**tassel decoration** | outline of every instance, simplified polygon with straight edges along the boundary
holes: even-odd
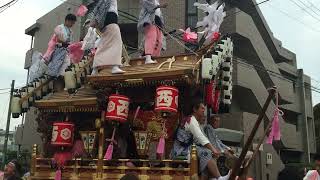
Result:
[[[160,156],[164,155],[165,145],[165,138],[162,136],[159,141],[157,148],[157,154],[161,155]]]
[[[60,169],[56,171],[55,176],[55,180],[61,180],[62,178],[62,173]]]
[[[279,116],[283,116],[283,112],[278,108],[278,93],[276,96],[276,106],[272,122],[272,128],[267,140],[267,144],[272,144],[273,142],[273,140],[279,141],[281,137],[280,125]]]
[[[163,126],[162,129],[162,134],[159,140],[159,142],[157,148],[157,153],[161,158],[165,153],[165,139],[167,135],[165,121],[164,121],[162,125]]]
[[[106,140],[111,142],[110,143],[107,149],[106,153],[104,157],[104,159],[109,160],[111,160],[112,159],[113,151],[114,138],[116,129],[115,127],[113,131],[112,137],[110,140]]]

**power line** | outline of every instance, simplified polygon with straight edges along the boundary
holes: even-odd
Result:
[[[259,3],[255,4],[254,4],[252,9],[246,12],[251,12],[256,11],[256,7],[260,5],[270,1],[271,0],[265,0]],[[232,17],[232,16],[243,12],[245,11],[239,10],[234,13],[228,15],[224,18],[227,19],[228,17]]]
[[[295,21],[303,25],[311,30],[315,32],[318,32],[319,34],[320,30],[313,27],[308,24],[307,24],[303,21],[297,18],[292,16],[287,12],[283,10],[278,8],[279,7],[273,6],[275,5],[268,4],[268,6],[279,11],[279,12],[283,14],[294,21]]]
[[[304,2],[302,0],[298,0],[299,2],[309,9],[315,14],[319,16],[320,14],[317,13],[319,12],[316,12],[312,7],[315,5],[311,5],[313,4],[309,1],[308,1],[311,6],[309,6]]]
[[[4,12],[5,10],[12,6],[19,1],[17,0],[13,0],[8,3],[0,7],[0,13]]]
[[[313,8],[320,12],[320,9],[310,1],[306,1],[311,4]]]
[[[13,0],[9,2],[4,5],[0,6],[0,9],[8,6],[15,1],[16,1],[18,0]]]
[[[306,8],[302,7],[300,4],[299,4],[294,0],[290,0],[290,1],[300,8],[300,9],[315,19],[319,22],[320,22],[320,19],[319,18],[315,16],[311,13],[308,11],[305,10],[307,9],[305,8],[309,9],[308,8],[303,2],[299,1],[300,2],[305,6],[307,7]]]

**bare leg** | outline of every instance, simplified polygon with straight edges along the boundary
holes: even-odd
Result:
[[[215,160],[211,159],[208,163],[208,165],[207,165],[210,175],[211,175],[216,178],[219,178],[221,175],[218,169],[217,164]]]
[[[200,180],[208,180],[208,177],[204,175],[201,175],[200,178]]]

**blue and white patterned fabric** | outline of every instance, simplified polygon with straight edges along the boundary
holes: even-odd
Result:
[[[56,48],[53,52],[51,57],[50,62],[48,66],[48,75],[54,77],[58,77],[60,74],[62,66],[66,58],[68,51],[66,47],[56,47]]]
[[[116,0],[99,0],[97,4],[96,4],[92,14],[94,20],[97,22],[98,26],[99,29],[102,30],[105,22],[106,18],[108,12],[112,12],[118,15],[117,2]]]
[[[137,24],[138,31],[143,32],[143,28],[145,24],[155,24],[155,16],[158,16],[160,19],[162,24],[164,24],[164,20],[160,8],[157,8],[160,4],[158,0],[140,0],[140,5],[141,3],[142,8],[139,15],[138,26]]]
[[[194,143],[193,135],[189,132],[187,131],[183,128],[179,127],[177,130],[176,134],[176,138],[174,142],[173,149],[171,155],[173,159],[177,159],[177,157],[183,156],[187,158],[185,159],[189,159],[192,144]],[[197,150],[197,154],[199,159],[199,169],[201,173],[207,172],[206,171],[207,165],[209,161],[213,158],[211,150],[207,149],[207,148],[200,145],[196,145]]]
[[[223,153],[224,152],[230,148],[224,144],[223,143],[219,138],[215,131],[215,129],[209,124],[204,127],[204,132],[212,145],[216,148],[221,152]]]

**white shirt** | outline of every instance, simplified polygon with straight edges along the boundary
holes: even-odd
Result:
[[[158,8],[155,10],[155,15],[161,17],[162,15],[161,10],[162,9]],[[157,0],[155,0],[155,3],[158,7],[160,5],[159,1]]]
[[[318,172],[315,170],[310,170],[303,179],[304,180],[320,180],[320,176]]]
[[[117,14],[118,14],[118,9],[117,0],[110,0],[110,7],[108,11],[109,12],[113,12]]]
[[[195,141],[203,146],[210,143],[208,139],[201,130],[200,126],[198,122],[194,116],[192,116],[190,122],[191,123],[185,123],[185,127],[184,125],[185,130],[191,132]]]

